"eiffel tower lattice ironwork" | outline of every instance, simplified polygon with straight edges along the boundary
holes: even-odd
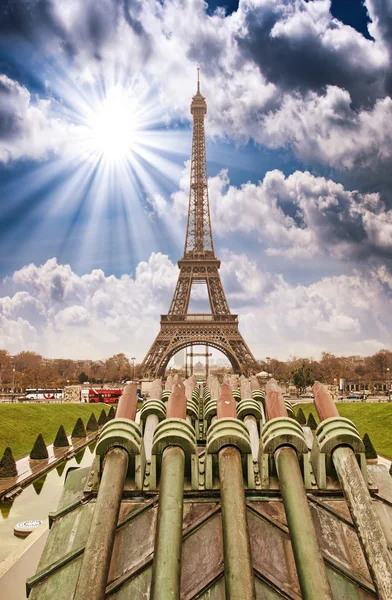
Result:
[[[184,256],[178,263],[180,271],[174,295],[167,315],[161,315],[160,331],[142,363],[142,374],[147,377],[163,376],[170,358],[179,351],[191,345],[206,344],[219,350],[227,356],[235,372],[247,375],[258,371],[258,365],[238,329],[238,315],[231,314],[219,274],[220,262],[215,256],[211,226],[208,192],[204,119],[207,109],[205,98],[200,94],[200,83],[198,74],[197,91],[191,102],[191,113],[193,117],[193,131],[189,207]],[[193,283],[204,283],[207,287],[211,314],[189,314],[188,310],[192,286]]]

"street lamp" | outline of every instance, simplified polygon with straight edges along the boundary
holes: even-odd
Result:
[[[136,358],[134,357],[131,358],[132,364],[132,381],[134,381],[135,377],[135,362]]]
[[[391,390],[390,373],[390,368],[388,367],[386,368],[387,374],[387,383],[388,391],[388,400],[391,401]]]

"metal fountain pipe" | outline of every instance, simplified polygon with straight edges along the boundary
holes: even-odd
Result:
[[[234,390],[238,390],[238,377],[235,375],[231,375],[230,378],[230,387],[232,391]]]
[[[211,376],[211,378],[209,382],[209,386],[210,396],[211,400],[215,400],[217,403],[219,397],[220,391],[220,387],[218,379],[216,376]],[[211,424],[216,421],[217,418],[216,413],[211,419]]]
[[[260,385],[258,381],[256,376],[252,376],[250,380],[252,392],[256,390],[260,390]],[[261,410],[262,415],[262,419],[263,425],[266,421],[266,417],[263,403],[260,400],[259,403]]]
[[[149,414],[146,419],[144,427],[144,432],[143,437],[146,459],[151,461],[152,451],[153,438],[155,430],[159,423],[159,419],[158,415],[154,414]],[[161,400],[162,396],[162,383],[160,379],[156,379],[153,383],[150,390],[150,398],[153,399]]]
[[[243,478],[241,454],[238,448],[234,446],[225,446],[219,450],[218,458],[219,466],[220,490],[222,510],[222,523],[224,554],[226,600],[255,600],[255,592],[250,543],[246,513],[246,507]],[[220,393],[217,404],[217,418],[237,418],[236,403],[228,384],[223,384],[220,389]]]
[[[183,506],[185,455],[183,449],[177,446],[169,446],[163,452],[162,459],[160,485],[157,526],[155,540],[151,594],[150,595],[151,600],[180,600],[182,538]],[[173,386],[167,407],[167,418],[186,419],[186,406],[185,387],[181,381],[177,381]]]
[[[332,460],[347,502],[351,516],[356,527],[372,578],[378,593],[378,597],[382,600],[392,600],[392,560],[381,524],[374,508],[372,500],[353,451],[349,446],[338,446],[332,453]],[[313,385],[314,402],[320,421],[340,415],[330,394],[325,386],[317,382]]]
[[[172,389],[173,383],[173,375],[169,374],[166,380],[163,393],[161,398],[165,405],[166,406],[169,397]]]
[[[253,415],[246,415],[244,418],[244,422],[249,432],[251,444],[252,454],[252,459],[257,460],[259,444],[259,435],[256,417]],[[251,385],[250,381],[245,378],[241,379],[241,399],[252,399]]]
[[[333,600],[323,560],[309,506],[296,451],[292,446],[286,445],[278,448],[275,452],[274,457],[290,535],[302,596],[306,600]],[[268,420],[280,417],[288,417],[287,411],[281,391],[275,379],[270,379],[267,384],[265,401]]]
[[[194,385],[193,386],[193,381],[189,378],[187,379],[186,379],[184,383],[185,387],[185,393],[187,402],[192,399],[192,393]],[[190,415],[188,413],[186,416],[186,420],[191,424],[192,424],[192,420]]]
[[[251,387],[251,391],[258,390],[260,389],[260,386],[256,376],[254,375],[252,375],[250,379]]]
[[[115,535],[116,529],[128,464],[128,452],[120,447],[113,447],[108,450],[104,460],[103,471],[89,533],[85,548],[81,567],[76,587],[74,600],[104,600]],[[137,405],[137,390],[135,382],[127,385],[119,401],[115,419],[122,418],[135,420]]]

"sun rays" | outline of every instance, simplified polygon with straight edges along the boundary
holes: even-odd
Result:
[[[128,272],[151,252],[176,250],[183,246],[183,226],[164,214],[152,219],[150,199],[158,194],[167,200],[177,188],[184,162],[190,154],[190,132],[187,126],[172,125],[160,101],[157,90],[138,78],[125,84],[102,85],[94,87],[63,80],[63,90],[58,79],[51,95],[49,117],[54,123],[60,120],[68,125],[67,134],[59,145],[49,152],[39,164],[30,164],[19,181],[15,179],[8,187],[9,196],[15,200],[7,207],[7,211],[15,215],[11,227],[17,227],[18,214],[23,213],[27,221],[31,220],[28,238],[52,248],[50,252],[61,260],[71,262],[77,270],[99,265],[109,272]],[[32,259],[40,261],[33,248]]]

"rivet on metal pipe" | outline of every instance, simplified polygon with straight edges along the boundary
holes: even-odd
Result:
[[[103,471],[89,533],[84,552],[83,559],[77,583],[74,600],[103,600],[104,598],[118,518],[124,485],[128,467],[128,452],[120,447],[114,447],[109,449],[106,455],[103,467]],[[119,401],[115,419],[124,418],[134,420],[137,408],[136,384],[132,383],[127,385]]]
[[[287,519],[302,596],[306,600],[333,600],[323,560],[309,506],[296,451],[293,447],[288,445],[277,448],[274,457]],[[267,384],[265,401],[268,419],[287,417],[287,411],[281,391],[275,379],[270,379]]]
[[[360,540],[373,581],[378,593],[378,597],[382,600],[392,600],[392,561],[383,530],[374,508],[373,503],[359,467],[353,450],[347,446],[338,446],[332,453],[332,459]],[[320,421],[330,418],[339,416],[337,408],[326,387],[318,382],[313,385],[314,402]]]
[[[182,537],[183,505],[185,454],[182,448],[175,446],[170,446],[163,451],[162,460],[157,525],[155,541],[151,592],[150,596],[151,600],[180,600]],[[173,386],[167,407],[167,418],[186,418],[186,401],[184,384],[178,380]]]
[[[226,446],[221,449],[218,454],[222,512],[222,524],[224,552],[225,586],[227,600],[255,600],[255,594],[254,579],[247,520],[241,456],[239,449],[233,446]],[[228,384],[222,384],[217,406],[218,418],[236,418],[236,403]]]

